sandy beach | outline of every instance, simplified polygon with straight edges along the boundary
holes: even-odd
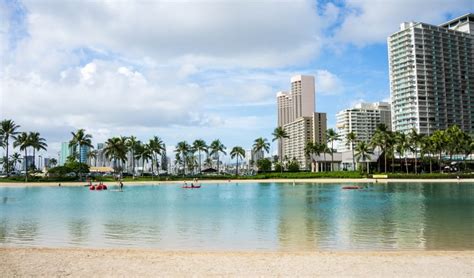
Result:
[[[227,180],[200,180],[199,183],[204,184],[214,184],[237,183],[294,183],[296,185],[310,183],[325,183],[329,184],[334,183],[377,183],[382,184],[390,182],[391,183],[419,183],[423,182],[436,183],[474,183],[474,179],[459,179],[461,180],[453,179],[374,179],[370,178],[352,179],[339,179],[318,178],[314,179],[263,179]],[[2,182],[0,179],[0,187],[29,186],[57,186],[61,183],[61,186],[84,186],[86,182],[31,182],[27,183],[19,182]],[[123,183],[127,186],[140,185],[150,185],[183,184],[184,180],[178,180],[180,181],[129,181]],[[104,182],[109,185],[118,185],[118,182]],[[189,183],[192,182],[192,179],[186,179],[185,181]]]
[[[257,276],[313,276],[336,277],[474,277],[474,251],[430,251],[378,252],[312,252],[308,253],[268,252],[173,252],[154,250],[126,249],[80,249],[62,248],[58,249],[44,248],[0,248],[0,267],[3,277],[26,276],[60,277],[65,276],[83,277],[88,276],[134,276]]]

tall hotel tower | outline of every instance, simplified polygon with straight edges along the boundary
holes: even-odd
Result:
[[[455,124],[465,131],[474,133],[474,14],[471,13],[457,18],[438,26],[423,23],[411,22],[401,24],[400,30],[388,38],[390,84],[392,107],[392,128],[396,131],[407,132],[414,128],[420,133],[429,134],[438,129],[444,129]]]
[[[307,169],[310,164],[307,160],[304,150],[305,146],[309,142],[325,143],[326,123],[326,113],[315,113],[315,81],[313,76],[298,75],[291,78],[291,93],[282,91],[277,93],[278,116],[278,126],[283,128],[287,133],[289,138],[279,141],[278,156],[292,160],[294,158],[299,162],[301,169]]]

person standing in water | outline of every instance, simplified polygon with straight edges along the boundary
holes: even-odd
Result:
[[[120,186],[120,191],[123,191],[123,182],[121,181],[119,182]]]

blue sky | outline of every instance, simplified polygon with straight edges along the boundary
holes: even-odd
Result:
[[[437,24],[474,10],[474,2],[463,0],[400,0],[274,1],[270,0],[144,1],[24,1],[0,0],[0,119],[12,118],[26,130],[39,131],[47,140],[50,146],[49,154],[53,156],[59,151],[60,142],[69,140],[71,130],[84,128],[93,135],[94,143],[105,141],[108,137],[134,135],[145,142],[155,134],[164,140],[170,153],[178,141],[185,140],[189,142],[199,138],[209,141],[218,138],[229,148],[237,145],[250,148],[254,139],[261,136],[270,139],[276,124],[275,92],[289,89],[291,76],[298,73],[316,75],[316,111],[328,113],[328,126],[334,127],[336,113],[361,101],[381,101],[390,99],[386,39],[404,21],[418,21]]]

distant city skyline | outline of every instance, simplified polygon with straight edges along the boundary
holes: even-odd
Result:
[[[337,112],[360,102],[388,101],[390,97],[387,44],[387,37],[397,31],[401,22],[412,21],[440,24],[470,11],[473,2],[464,0],[444,1],[348,1],[323,1],[261,2],[245,1],[147,2],[118,2],[111,5],[104,2],[36,1],[0,1],[0,45],[0,119],[14,119],[25,130],[38,130],[48,143],[48,156],[56,158],[61,149],[61,142],[69,142],[71,132],[83,128],[92,135],[94,144],[104,142],[108,137],[134,135],[144,142],[156,134],[166,143],[169,155],[178,141],[202,138],[208,142],[218,138],[230,149],[237,144],[249,150],[254,139],[261,136],[269,139],[276,125],[275,92],[287,87],[288,78],[297,74],[316,76],[317,111],[328,113],[328,127],[335,127]],[[273,143],[271,153],[276,153],[277,145]],[[113,18],[113,24],[104,24]]]

